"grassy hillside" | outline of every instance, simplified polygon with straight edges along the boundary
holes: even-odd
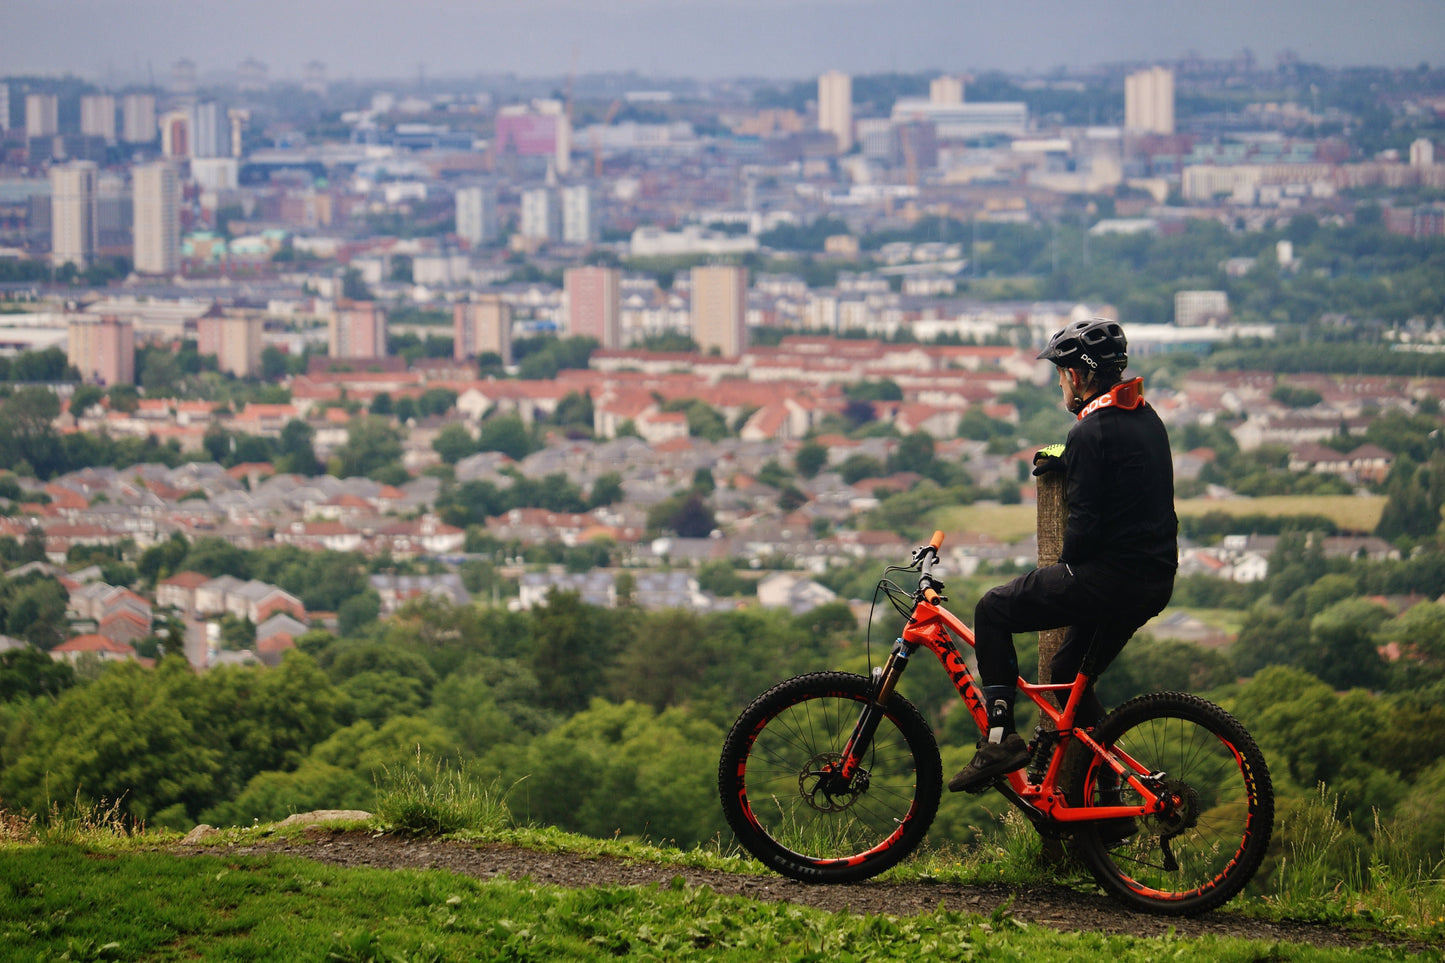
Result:
[[[7,892],[0,904],[0,960],[85,959],[166,961],[243,959],[373,961],[638,959],[783,960],[1051,959],[1151,963],[1163,956],[1182,961],[1399,959],[1397,952],[1307,946],[1212,936],[1187,939],[1060,932],[1017,919],[1005,908],[985,916],[942,906],[931,912],[901,917],[832,912],[786,903],[723,895],[673,879],[672,885],[559,887],[518,879],[482,880],[439,870],[342,869],[287,855],[175,855],[135,848],[54,844],[0,847],[0,876]],[[1099,920],[1113,929],[1127,920]]]
[[[1320,515],[1330,518],[1344,531],[1371,532],[1377,525],[1386,500],[1383,496],[1324,495],[1300,495],[1220,500],[1204,499],[1184,499],[1176,502],[1176,513],[1182,517],[1218,512],[1234,515]],[[1016,541],[1034,533],[1036,523],[1035,508],[1032,504],[1006,505],[980,503],[935,510],[929,524],[950,534],[968,532],[988,535],[1005,542]]]
[[[968,960],[1177,961],[1341,961],[1439,957],[1445,938],[1445,902],[1433,880],[1413,885],[1400,876],[1364,889],[1326,869],[1332,837],[1324,831],[1328,805],[1306,807],[1319,847],[1293,848],[1292,893],[1240,898],[1202,921],[1164,921],[1128,913],[1093,892],[1092,881],[1041,857],[1039,838],[1019,816],[1004,835],[968,852],[928,853],[888,872],[878,883],[854,887],[797,887],[767,873],[754,861],[710,847],[676,850],[625,840],[601,840],[510,823],[493,789],[456,776],[430,782],[408,777],[379,792],[377,813],[365,821],[319,826],[264,825],[218,831],[184,846],[176,833],[134,832],[110,809],[79,806],[41,820],[0,809],[0,960],[288,960],[371,961],[654,959],[858,961]],[[487,843],[505,845],[505,871],[478,871],[477,858],[499,866]],[[1365,944],[1409,941],[1389,950]],[[460,841],[439,846],[436,834]],[[1291,921],[1324,924],[1290,928]]]

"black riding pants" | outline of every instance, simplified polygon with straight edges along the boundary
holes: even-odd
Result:
[[[1136,630],[1166,606],[1173,591],[1173,569],[1124,567],[1097,562],[1072,565],[1062,563],[1038,568],[986,593],[976,606],[974,627],[980,685],[1014,688],[1018,677],[1017,655],[1011,634],[1069,626],[1064,641],[1050,664],[1050,679],[1057,684],[1070,681],[1078,674],[1092,646],[1093,658],[1090,675],[1095,678],[1110,665]],[[1104,710],[1090,687],[1075,722],[1086,727],[1100,721]]]

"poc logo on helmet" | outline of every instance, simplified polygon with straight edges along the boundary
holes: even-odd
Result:
[[[1098,364],[1092,356],[1088,354],[1081,354],[1081,359],[1092,368],[1096,369],[1098,368]]]

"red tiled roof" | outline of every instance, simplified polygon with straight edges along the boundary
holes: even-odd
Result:
[[[181,571],[161,581],[161,585],[173,585],[193,589],[210,581],[210,577],[202,573],[191,571]]]
[[[97,652],[108,652],[113,654],[135,656],[135,648],[123,643],[116,642],[102,635],[96,634],[83,634],[75,637],[55,647],[52,652],[70,653]]]

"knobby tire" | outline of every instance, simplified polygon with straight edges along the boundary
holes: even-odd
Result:
[[[1262,753],[1244,727],[1221,707],[1186,693],[1160,692],[1139,697],[1118,707],[1097,727],[1096,738],[1107,747],[1119,747],[1149,772],[1164,772],[1164,782],[1178,802],[1165,813],[1140,817],[1133,836],[1112,846],[1104,824],[1084,824],[1074,835],[1074,849],[1104,889],[1129,905],[1150,912],[1171,915],[1191,915],[1215,909],[1239,893],[1258,870],[1268,846],[1273,826],[1274,802],[1271,780]],[[1090,752],[1073,752],[1072,771],[1063,776],[1070,804],[1098,803],[1098,785],[1102,762]],[[1118,805],[1138,805],[1143,801],[1138,792],[1124,785]]]
[[[888,701],[872,744],[862,755],[861,774],[845,789],[821,790],[828,766],[837,760],[872,692],[869,678],[843,672],[822,672],[795,677],[770,688],[745,709],[727,735],[719,765],[718,782],[723,811],[740,844],[766,865],[784,876],[807,883],[844,883],[869,878],[898,863],[919,845],[936,815],[942,784],[941,760],[932,731],[916,707],[895,692]]]

